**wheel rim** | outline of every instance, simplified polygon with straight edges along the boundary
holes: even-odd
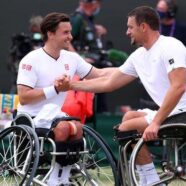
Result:
[[[32,141],[30,135],[26,131],[19,127],[13,127],[3,132],[3,133],[0,137],[0,148],[1,146],[0,155],[0,185],[7,186],[11,185],[18,186],[22,185],[25,181],[27,172],[29,171],[30,164],[32,156],[27,156],[26,154],[28,151],[31,155],[33,149],[32,145]]]

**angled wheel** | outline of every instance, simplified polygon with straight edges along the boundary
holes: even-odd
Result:
[[[85,125],[83,129],[84,131],[84,137],[86,141],[86,147],[85,152],[81,157],[79,161],[79,162],[74,165],[74,171],[72,168],[72,180],[76,185],[89,186],[109,186],[118,185],[117,173],[115,160],[111,152],[108,147],[99,134],[92,129],[86,126]]]
[[[22,186],[22,185],[26,186],[30,186],[32,180],[35,173],[38,161],[39,155],[39,145],[38,140],[33,131],[27,127],[25,126],[14,126],[3,130],[0,134],[0,185],[5,186]],[[35,152],[37,151],[38,153]]]
[[[186,141],[185,143],[186,135],[185,137],[186,131],[186,124],[167,124],[169,125],[164,125],[160,128],[159,133],[159,139],[154,143],[158,144],[162,144],[161,145],[157,147],[156,146],[154,151],[153,147],[148,143],[145,143],[149,148],[148,148],[151,153],[153,161],[155,165],[156,170],[159,176],[160,180],[152,185],[159,185],[160,183],[164,183],[171,186],[175,186],[176,185],[181,186],[185,186],[186,184]],[[141,138],[133,150],[130,161],[129,169],[130,173],[130,175],[135,185],[139,186],[139,176],[136,171],[135,168],[135,162],[139,152],[144,142]]]

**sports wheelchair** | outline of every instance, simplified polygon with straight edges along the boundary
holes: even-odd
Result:
[[[70,180],[75,186],[102,186],[106,185],[108,186],[119,185],[117,175],[116,159],[113,155],[111,150],[107,144],[99,134],[91,128],[85,125],[83,127],[83,148],[77,150],[71,151],[67,148],[63,151],[60,152],[56,151],[56,145],[53,139],[46,135],[41,134],[36,134],[37,131],[35,127],[33,119],[27,114],[19,114],[12,122],[12,126],[3,130],[0,134],[0,186],[47,186],[47,180],[54,167],[57,158],[62,155],[62,156],[70,158],[72,156],[77,158],[77,161],[72,166]]]
[[[152,160],[154,162],[156,170],[160,178],[160,180],[152,184],[147,185],[149,186],[153,186],[162,184],[172,186],[186,186],[186,124],[180,123],[173,123],[169,124],[165,124],[161,126],[158,135],[159,139],[154,141],[144,142],[140,134],[136,131],[120,132],[116,129],[115,141],[116,139],[119,144],[119,153],[118,168],[119,186],[141,186],[139,179],[139,173],[136,169],[136,159],[141,148],[143,144],[147,145],[149,150],[151,154]],[[130,147],[136,145],[133,149]]]

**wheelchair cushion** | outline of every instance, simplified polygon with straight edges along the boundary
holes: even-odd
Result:
[[[63,142],[55,142],[56,144],[56,151],[59,152],[65,152],[68,154],[64,155],[57,155],[56,157],[56,161],[62,166],[71,165],[75,163],[79,160],[80,156],[79,152],[84,150],[84,144],[83,139],[81,139],[79,140]],[[71,152],[75,152],[75,154],[73,155],[69,153]]]

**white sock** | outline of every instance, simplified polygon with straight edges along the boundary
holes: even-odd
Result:
[[[147,185],[146,176],[145,176],[141,167],[141,165],[136,165],[137,172],[139,176],[139,180],[140,178],[139,182],[139,186],[146,186]]]
[[[160,180],[159,175],[158,175],[154,165],[153,163],[148,163],[150,164],[142,165],[141,164],[141,168],[142,170],[144,175],[145,175],[147,183],[147,185],[155,182]]]
[[[47,182],[47,185],[50,186],[56,186],[58,182],[58,177],[59,171],[61,168],[60,164],[56,163],[55,162],[54,168],[51,173]]]
[[[68,165],[63,167],[62,168],[62,173],[59,179],[59,182],[64,184],[68,184],[69,182],[70,173],[72,166],[73,165]]]

